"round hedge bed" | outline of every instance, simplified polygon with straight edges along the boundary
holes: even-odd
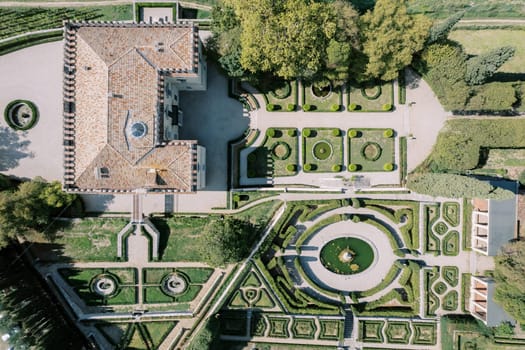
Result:
[[[118,282],[116,276],[108,273],[104,273],[94,276],[90,282],[90,291],[104,298],[110,298],[116,295],[118,291]]]
[[[276,142],[272,147],[272,153],[274,157],[280,160],[285,160],[289,157],[291,153],[291,149],[289,145],[287,143],[283,142]]]
[[[314,85],[311,86],[312,93],[315,97],[325,99],[323,98],[327,98],[332,92],[332,87],[330,83],[329,85],[328,85],[324,87],[318,87]]]
[[[270,93],[274,98],[282,100],[288,98],[291,94],[291,87],[290,83],[285,81],[286,82],[283,82],[281,86],[275,88],[274,90],[270,91]]]
[[[330,271],[342,275],[347,275],[359,273],[365,270],[371,265],[374,260],[374,253],[372,248],[368,243],[361,239],[354,237],[341,237],[330,241],[321,248],[320,257],[322,265]]]
[[[376,86],[367,87],[363,87],[361,90],[361,92],[362,96],[369,100],[373,100],[378,99],[382,92],[381,86],[380,85],[376,85]]]
[[[331,157],[331,156],[333,152],[332,147],[330,143],[326,141],[319,141],[313,145],[312,151],[313,155],[316,160],[325,160]]]
[[[361,154],[363,158],[369,161],[375,161],[380,158],[382,153],[382,149],[380,145],[378,143],[372,142],[366,142],[368,143],[364,144],[361,150]]]
[[[14,100],[9,103],[6,107],[4,111],[4,117],[6,122],[12,129],[16,130],[25,131],[30,129],[35,126],[38,120],[39,114],[38,110],[36,106],[33,102],[26,100]]]

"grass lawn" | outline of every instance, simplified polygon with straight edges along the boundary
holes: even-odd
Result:
[[[438,1],[432,0],[414,0],[409,2],[409,11],[415,13],[422,13],[433,18],[445,18],[458,12],[468,8],[465,17],[470,18],[486,18],[490,17],[499,18],[525,17],[525,9],[522,2],[518,0],[511,1],[507,0],[442,0]],[[371,3],[366,0],[357,0],[356,3]]]
[[[306,172],[336,172],[340,171],[343,164],[343,137],[341,131],[338,129],[326,128],[317,128],[315,129],[303,129],[302,145],[303,149],[303,170]],[[337,130],[338,135],[334,137],[334,130]],[[307,164],[310,165],[310,169],[307,169]],[[336,169],[333,167],[335,166],[339,167]],[[305,135],[309,133],[309,137]]]
[[[504,64],[499,70],[499,72],[512,73],[525,73],[525,40],[523,40],[525,34],[525,30],[499,29],[467,30],[462,30],[458,29],[451,32],[449,38],[460,43],[464,48],[467,54],[472,55],[478,55],[502,46],[513,46],[516,50],[515,55]]]
[[[280,128],[278,129],[271,129],[270,134],[274,136],[267,136],[262,146],[256,149],[248,155],[248,177],[267,177],[269,173],[272,177],[288,176],[297,174],[298,154],[298,142],[297,129],[293,128]],[[293,170],[289,171],[288,166],[293,166]]]
[[[298,101],[298,81],[292,81],[288,82],[280,82],[272,83],[270,88],[258,88],[263,92],[266,104],[274,104],[274,111],[279,112],[289,112],[288,106],[291,104],[294,105],[293,111],[297,109]]]
[[[339,111],[341,107],[342,103],[342,93],[340,88],[335,88],[329,87],[325,89],[318,89],[312,86],[308,85],[309,86],[303,86],[302,91],[302,97],[303,105],[311,105],[311,111],[326,112],[332,112]],[[334,110],[336,105],[338,108]]]
[[[394,137],[385,137],[384,132],[389,129],[351,129],[348,133],[350,137],[353,130],[357,130],[357,136],[349,138],[349,164],[359,165],[357,170],[368,172],[385,171],[384,167],[386,163],[395,164]]]
[[[169,332],[177,323],[177,321],[161,321],[159,322],[152,322],[142,323],[151,337],[154,347],[157,349],[162,342],[169,333]]]
[[[82,262],[113,261],[116,259],[117,251],[116,239],[119,232],[130,221],[126,218],[87,218],[76,221],[64,222],[56,222],[51,230],[55,231],[52,241],[42,242],[33,245],[32,249],[39,258],[44,261],[75,261]]]
[[[204,243],[204,236],[214,220],[219,220],[219,215],[208,215],[203,217],[176,216],[167,219],[163,218],[153,218],[152,221],[161,234],[160,243],[162,253],[161,258],[162,261],[193,261],[200,262],[205,261],[202,251],[202,246]],[[264,227],[273,215],[280,202],[270,201],[233,215],[234,218],[251,222],[253,224]]]
[[[351,110],[350,105],[354,104],[358,107],[354,108],[356,112],[384,112],[383,107],[386,104],[394,105],[393,88],[393,82],[386,82],[381,85],[369,86],[362,87],[362,86],[351,85],[347,88],[349,91],[348,101],[349,105],[347,109]]]

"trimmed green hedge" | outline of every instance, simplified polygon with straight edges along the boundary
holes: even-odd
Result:
[[[442,250],[444,255],[449,256],[455,256],[459,254],[460,245],[459,238],[459,232],[457,231],[452,231],[448,233],[447,234],[442,241]]]
[[[63,31],[61,28],[54,31],[43,33],[39,33],[31,34],[4,42],[0,43],[0,56],[19,50],[36,45],[50,42],[59,41],[63,39]]]
[[[310,318],[302,319],[294,318],[292,324],[292,334],[294,339],[315,339],[315,334],[317,330],[314,319]]]
[[[386,338],[388,343],[403,344],[408,344],[411,336],[411,331],[410,326],[408,322],[396,321],[389,321],[385,329]]]
[[[343,336],[344,328],[344,322],[345,321],[341,320],[319,319],[320,329],[318,340],[339,340]]]
[[[382,332],[385,322],[381,320],[363,320],[359,321],[359,325],[358,340],[367,343],[384,343],[384,338]]]
[[[318,222],[302,233],[299,237],[296,242],[296,249],[300,249],[300,248],[307,239],[316,232],[328,225],[341,221],[345,220],[347,218],[343,215],[334,215],[330,217],[322,220]]]
[[[377,293],[387,288],[396,278],[402,270],[402,266],[400,262],[396,261],[392,267],[390,268],[388,272],[383,279],[380,284],[372,288],[358,293],[358,297],[367,297],[372,296]]]
[[[441,273],[443,278],[451,287],[455,287],[458,285],[459,281],[459,270],[457,266],[443,266]]]

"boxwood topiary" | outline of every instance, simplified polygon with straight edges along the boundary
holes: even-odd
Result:
[[[383,132],[383,136],[386,138],[390,138],[394,135],[394,131],[391,129],[387,129]]]
[[[306,137],[310,137],[311,133],[311,130],[309,129],[303,129],[303,136]]]
[[[351,164],[349,164],[348,169],[349,171],[354,172],[358,170],[358,165],[353,163]]]
[[[383,104],[382,109],[384,111],[390,111],[392,109],[392,105],[387,103],[385,104]]]
[[[352,217],[352,221],[355,223],[359,223],[361,220],[359,216],[360,215],[354,214]]]
[[[274,111],[276,106],[274,104],[268,103],[266,107],[267,111]]]
[[[349,110],[352,111],[358,110],[358,106],[359,107],[356,103],[351,103],[348,107]]]
[[[332,112],[333,111],[334,112],[339,111],[340,107],[340,105],[338,104],[332,104],[330,108]]]
[[[340,166],[342,165],[334,164],[332,167],[332,171],[335,172],[340,172],[342,167]]]
[[[287,132],[288,136],[292,137],[296,136],[296,129],[289,129]]]
[[[394,167],[392,163],[385,163],[383,167],[384,170],[387,171],[392,171]]]
[[[296,107],[296,105],[294,104],[288,104],[286,108],[287,108],[287,111],[295,111]]]
[[[291,172],[295,172],[297,167],[296,166],[295,164],[288,164],[286,167],[287,171]]]
[[[304,165],[304,170],[306,171],[308,171],[312,170],[312,164],[308,163]]]
[[[302,107],[303,110],[306,111],[310,111],[312,108],[313,107],[309,104],[304,104]]]
[[[355,138],[359,136],[357,135],[359,135],[357,130],[353,129],[351,129],[350,131],[349,129],[348,136],[351,138]]]
[[[341,132],[340,129],[336,128],[332,130],[332,135],[335,136],[340,136]]]
[[[37,122],[39,118],[39,113],[38,109],[34,103],[30,101],[26,100],[14,100],[9,103],[5,108],[4,113],[4,118],[9,127],[14,130],[25,131],[31,129]],[[31,114],[30,119],[27,124],[23,125],[16,124],[16,122],[12,120],[12,110],[19,105],[25,105],[31,110]]]
[[[273,128],[269,128],[268,130],[267,128],[266,135],[269,137],[273,137],[271,138],[275,137],[275,133],[276,134],[274,129]]]

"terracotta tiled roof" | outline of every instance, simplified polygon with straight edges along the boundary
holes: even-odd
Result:
[[[149,188],[153,190],[194,191],[195,179],[194,168],[196,160],[196,141],[179,141],[167,143],[163,140],[159,131],[159,112],[162,106],[163,75],[196,76],[198,66],[198,42],[197,29],[190,25],[164,24],[82,23],[66,23],[65,63],[65,98],[64,129],[66,149],[66,188],[76,190],[130,191],[139,188]],[[137,128],[138,137],[132,134],[133,128]]]

